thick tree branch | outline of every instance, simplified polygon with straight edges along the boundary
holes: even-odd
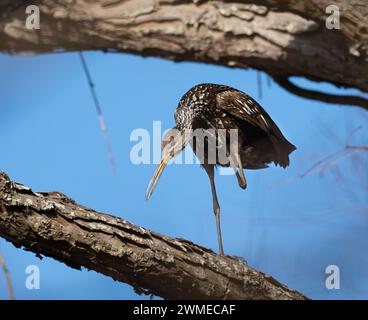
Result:
[[[307,299],[303,295],[284,286],[271,277],[253,269],[238,259],[230,256],[218,256],[214,252],[183,239],[172,238],[135,226],[124,220],[110,215],[102,214],[82,206],[58,192],[44,193],[36,193],[22,185],[11,181],[4,173],[0,173],[0,235],[18,247],[23,247],[38,254],[52,257],[74,268],[86,267],[131,285],[139,292],[150,293],[171,299]]]
[[[1,20],[0,25],[0,51],[15,54],[26,52],[38,53],[59,51],[96,50],[126,52],[147,56],[156,56],[179,61],[195,61],[243,68],[252,67],[266,72],[271,75],[284,77],[301,76],[317,81],[326,81],[338,86],[351,87],[368,92],[368,33],[368,8],[364,0],[334,1],[340,9],[341,20],[339,30],[328,30],[325,26],[326,14],[325,9],[332,3],[328,0],[313,0],[309,1],[295,0],[280,1],[272,0],[249,1],[135,0],[76,0],[70,1],[50,0],[27,1],[23,0],[5,0],[0,3]],[[39,4],[41,12],[41,30],[29,30],[25,28],[25,8],[27,4]]]
[[[331,5],[339,8],[342,26],[338,31],[342,33],[344,37],[350,44],[358,50],[357,55],[364,51],[366,56],[368,49],[368,32],[367,28],[368,24],[367,15],[367,4],[365,0],[332,0],[281,0],[257,0],[257,4],[266,6],[276,11],[291,12],[301,16],[318,22],[322,25],[324,25],[327,17],[326,8]],[[250,3],[254,3],[254,0],[243,0],[243,2]]]

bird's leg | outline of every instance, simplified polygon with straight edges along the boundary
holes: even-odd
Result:
[[[205,168],[210,180],[212,196],[213,200],[213,210],[216,218],[217,232],[218,237],[219,253],[220,255],[224,255],[221,232],[220,219],[220,207],[218,202],[215,184],[214,177],[214,165],[205,165]]]

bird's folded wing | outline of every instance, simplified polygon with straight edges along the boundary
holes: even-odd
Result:
[[[282,133],[274,122],[267,113],[254,99],[242,92],[235,90],[227,90],[217,94],[216,99],[217,106],[226,112],[239,119],[247,122],[263,130],[268,133],[272,133],[276,135],[282,137]]]

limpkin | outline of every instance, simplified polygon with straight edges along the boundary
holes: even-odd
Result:
[[[197,157],[200,153],[200,162],[209,177],[213,202],[213,209],[216,219],[219,250],[220,255],[224,254],[222,242],[220,223],[220,208],[217,196],[214,178],[214,167],[218,165],[226,167],[230,167],[234,170],[240,187],[245,189],[247,184],[243,169],[259,169],[266,168],[270,162],[285,168],[289,165],[289,154],[297,148],[287,140],[275,123],[263,108],[252,98],[243,92],[228,86],[215,84],[200,84],[193,87],[181,98],[174,114],[176,126],[165,134],[161,144],[162,156],[160,161],[149,184],[146,194],[147,200],[151,196],[162,173],[167,163],[179,153],[189,143]],[[195,133],[199,130],[204,132],[204,139],[199,139]],[[234,146],[231,138],[230,131],[237,133]],[[209,154],[215,150],[215,158],[210,161]],[[224,156],[219,162],[220,150]]]

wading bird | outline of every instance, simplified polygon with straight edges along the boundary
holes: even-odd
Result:
[[[146,198],[150,198],[167,163],[180,152],[190,143],[196,156],[200,159],[201,166],[205,169],[210,181],[213,203],[213,209],[216,219],[219,249],[220,256],[224,254],[222,242],[220,223],[220,207],[217,197],[214,176],[214,167],[218,165],[226,167],[232,167],[235,173],[240,187],[245,189],[247,184],[243,169],[260,169],[265,168],[272,162],[285,168],[289,165],[289,154],[297,148],[287,140],[280,130],[264,109],[252,98],[243,92],[225,85],[209,84],[200,84],[193,87],[181,98],[174,114],[176,126],[167,132],[163,139],[161,147],[162,151],[162,156],[147,189]],[[231,139],[231,130],[236,131],[236,139]],[[195,133],[199,131],[203,133],[201,139]],[[215,151],[215,157],[210,158],[211,151]],[[221,160],[219,155],[220,151],[222,155]]]

